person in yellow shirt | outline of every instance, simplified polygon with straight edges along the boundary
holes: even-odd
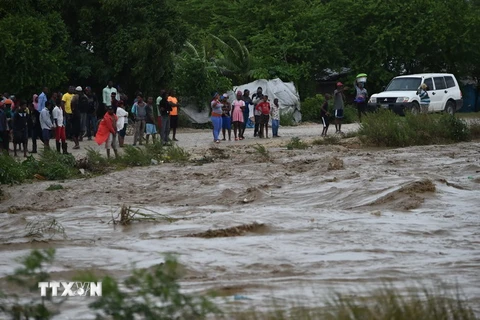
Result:
[[[179,103],[178,105],[178,100],[175,96],[175,91],[171,90],[167,99],[168,103],[171,108],[171,110],[169,114],[170,118],[170,127],[173,131],[173,135],[172,140],[174,141],[178,141],[176,138],[176,130],[178,126],[178,107],[180,107]],[[168,133],[167,137],[170,134]]]
[[[62,108],[65,112],[66,116],[66,135],[69,140],[72,136],[72,116],[73,116],[72,112],[71,103],[72,99],[74,96],[74,87],[69,85],[68,92],[63,95],[62,98]]]

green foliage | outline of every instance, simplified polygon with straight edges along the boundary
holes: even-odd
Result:
[[[314,96],[306,98],[301,105],[302,121],[309,122],[321,122],[321,118],[320,114],[322,104],[324,103],[325,99],[323,95],[318,94]],[[344,109],[344,117],[341,122],[347,124],[350,123],[354,123],[357,119],[357,109],[350,105],[346,105]],[[333,121],[334,110],[332,104],[329,104],[328,110]]]
[[[199,111],[205,110],[211,100],[213,92],[225,92],[232,89],[232,81],[228,78],[219,72],[213,61],[213,55],[207,51],[204,43],[196,47],[192,44],[187,42],[182,53],[176,56],[175,61],[175,73],[173,82],[180,95],[190,98],[197,106]]]
[[[362,140],[367,143],[378,146],[397,147],[402,147],[414,145],[425,145],[439,143],[445,143],[465,141],[470,141],[470,132],[468,126],[465,121],[450,115],[444,114],[440,116],[420,114],[416,115],[409,113],[404,117],[400,117],[387,110],[380,110],[366,116],[360,127],[359,134]]]
[[[185,162],[189,160],[190,158],[190,153],[178,146],[174,145],[172,146],[167,146],[165,152],[165,156],[163,159],[167,162]]]
[[[257,144],[253,146],[253,147],[255,151],[260,157],[261,160],[264,161],[269,161],[271,160],[271,156],[269,151],[267,150],[265,146],[258,143]]]
[[[301,104],[302,121],[307,122],[319,122],[321,121],[320,112],[322,104],[324,103],[325,99],[322,95],[318,94],[314,96],[306,98]]]
[[[66,50],[68,38],[66,27],[58,13],[52,12],[40,17],[30,16],[21,14],[7,15],[0,19],[0,33],[2,37],[0,44],[0,70],[15,70],[15,76],[0,76],[0,86],[2,90],[31,98],[31,92],[39,92],[43,86],[58,87],[66,80],[65,68],[67,64],[67,54]]]
[[[280,125],[283,126],[296,126],[297,124],[296,120],[295,122],[294,113],[292,112],[284,112],[286,113],[281,113],[280,118]]]
[[[293,137],[287,144],[286,147],[288,150],[299,149],[306,149],[308,148],[308,144],[302,141],[301,140],[301,139],[297,137]]]
[[[208,315],[219,311],[210,300],[205,297],[199,297],[181,293],[179,282],[180,275],[178,262],[173,257],[167,257],[165,263],[157,265],[147,270],[145,269],[134,270],[131,275],[125,280],[121,289],[119,284],[112,278],[108,276],[102,279],[102,296],[90,305],[91,309],[98,310],[97,319],[110,319],[121,320],[134,319],[138,317],[145,319],[203,319]]]
[[[51,319],[55,313],[45,305],[45,301],[51,301],[51,295],[47,295],[46,297],[40,298],[38,292],[38,282],[42,282],[49,281],[50,276],[45,267],[54,263],[55,249],[46,249],[44,250],[32,250],[29,255],[20,259],[22,266],[16,269],[13,274],[7,277],[7,281],[23,289],[27,288],[30,292],[35,293],[35,297],[27,302],[16,294],[9,294],[8,296],[4,293],[0,291],[0,314],[8,315],[12,319]]]
[[[0,155],[0,184],[10,184],[23,182],[27,179],[33,179],[34,175],[37,174],[49,180],[61,180],[73,177],[77,175],[76,162],[75,158],[71,155],[60,154],[51,150],[46,150],[40,154],[40,158],[38,160],[32,156],[30,156],[21,163],[16,161],[15,159],[7,155]]]
[[[58,184],[51,184],[46,190],[46,191],[50,191],[61,190],[65,188],[62,185]]]
[[[151,162],[151,158],[147,153],[145,149],[138,147],[127,145],[125,145],[124,149],[124,153],[119,160],[122,164],[124,164],[128,166],[145,166],[150,164]]]
[[[21,183],[27,178],[26,173],[21,164],[12,157],[4,153],[0,153],[0,184],[8,184]]]
[[[361,320],[365,319],[388,320],[411,320],[415,319],[430,320],[446,319],[469,320],[477,319],[471,307],[462,298],[458,292],[437,287],[431,288],[414,288],[406,295],[401,293],[398,289],[388,287],[373,291],[371,295],[366,296],[361,294],[334,294],[332,298],[328,299],[326,307],[296,307],[288,308],[277,307],[274,311],[266,312],[248,311],[235,313],[235,320],[293,320],[297,319],[316,320]],[[217,319],[230,319],[228,313],[226,317],[217,317]]]

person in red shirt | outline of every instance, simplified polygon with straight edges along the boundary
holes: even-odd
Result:
[[[100,145],[105,142],[105,145],[107,153],[107,157],[110,158],[110,149],[113,148],[116,159],[118,157],[117,144],[117,136],[116,138],[117,130],[117,125],[118,117],[114,114],[112,105],[107,107],[108,110],[100,123],[97,134],[96,133],[95,140],[99,146]]]
[[[265,95],[263,97],[263,101],[257,104],[256,109],[257,111],[261,112],[259,121],[260,127],[259,137],[262,138],[264,137],[263,133],[265,132],[265,138],[268,138],[268,126],[270,111],[270,104],[268,101],[268,97],[269,96]]]

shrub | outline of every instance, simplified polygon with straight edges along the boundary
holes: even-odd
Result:
[[[189,160],[190,159],[190,155],[187,151],[182,148],[175,145],[171,146],[166,147],[165,157],[164,155],[163,159],[168,162],[185,162]]]
[[[297,137],[293,137],[290,141],[286,146],[288,150],[299,149],[304,149],[308,148],[308,144],[300,140],[301,139]]]
[[[444,114],[440,116],[422,114],[418,115],[407,113],[405,117],[400,117],[388,110],[381,110],[367,115],[361,125],[359,131],[362,141],[377,146],[398,147],[402,147],[414,145],[423,145],[439,143],[447,143],[465,141],[470,141],[470,131],[465,121],[448,114]]]
[[[294,116],[294,113],[290,111],[291,112],[286,112],[281,114],[280,119],[280,125],[283,126],[293,126],[297,125],[297,121],[296,123]]]
[[[254,148],[254,149],[259,156],[260,156],[261,160],[265,161],[269,161],[272,159],[268,150],[265,146],[258,143],[252,147]]]
[[[26,171],[18,161],[6,154],[0,153],[0,184],[9,184],[20,183],[24,181],[27,177]]]
[[[123,164],[127,166],[145,166],[150,164],[151,163],[151,159],[150,155],[147,154],[146,149],[128,145],[127,144],[124,148],[124,154],[120,157],[118,161]]]
[[[301,105],[302,121],[321,122],[320,109],[325,100],[323,95],[318,94],[313,97],[307,98]],[[350,105],[345,105],[344,110],[344,116],[342,122],[346,124],[353,123],[358,121],[357,110],[354,106]],[[334,112],[332,100],[331,99],[328,109],[333,119]]]
[[[306,98],[301,104],[302,121],[307,122],[307,121],[316,122],[320,122],[320,108],[323,103],[325,99],[324,99],[323,95],[319,94],[315,95],[316,96]]]

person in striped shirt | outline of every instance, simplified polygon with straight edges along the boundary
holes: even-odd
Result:
[[[428,87],[424,82],[420,87],[417,93],[419,95],[420,99],[421,113],[428,113],[429,106],[430,102],[430,99],[427,91],[428,89]]]

